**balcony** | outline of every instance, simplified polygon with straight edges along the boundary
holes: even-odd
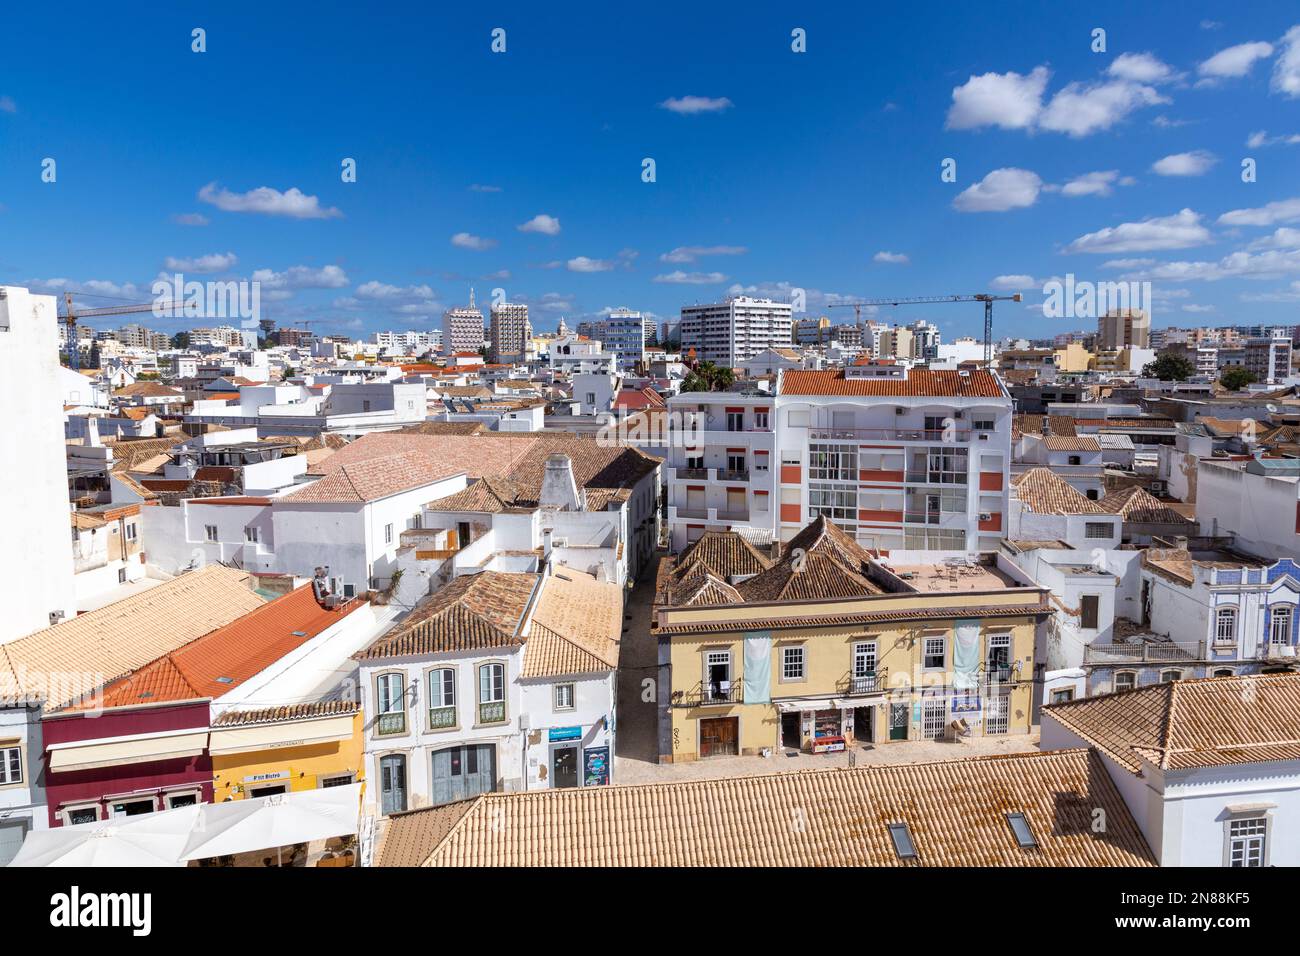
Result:
[[[381,713],[378,717],[375,734],[381,736],[402,734],[406,734],[406,715],[405,710],[387,713]]]
[[[750,519],[750,514],[748,510],[737,510],[733,511],[725,510],[717,510],[716,515],[717,521],[734,522],[748,522]]]
[[[497,701],[495,702],[481,702],[479,705],[479,724],[493,724],[505,722],[505,701]]]
[[[812,440],[883,440],[946,442],[964,442],[970,440],[971,430],[965,429],[884,428],[811,428],[808,436]]]
[[[840,684],[838,694],[845,697],[855,697],[885,694],[888,690],[885,668],[873,674],[846,677]]]
[[[429,712],[429,728],[435,730],[456,727],[456,708],[451,706],[432,708]]]
[[[672,480],[708,480],[709,476],[709,469],[705,468],[694,468],[674,467],[672,470]]]
[[[678,691],[673,693],[670,700],[671,706],[691,708],[707,706],[722,706],[743,703],[743,683],[737,680],[705,683],[701,682],[689,691],[684,692]]]
[[[1084,664],[1108,664],[1145,662],[1194,661],[1206,659],[1204,645],[1199,642],[1147,641],[1137,641],[1123,644],[1095,644],[1084,647]]]
[[[910,469],[905,472],[904,482],[910,483],[961,485],[968,485],[968,474],[964,472],[948,472],[935,470],[915,469]]]
[[[720,469],[717,469],[717,480],[725,482],[749,482],[750,473],[748,469]]]

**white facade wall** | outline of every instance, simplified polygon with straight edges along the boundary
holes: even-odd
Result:
[[[0,457],[8,466],[0,470],[0,500],[9,504],[5,520],[5,547],[0,550],[0,574],[7,600],[4,614],[0,618],[0,645],[55,623],[54,615],[73,616],[76,605],[63,416],[66,381],[60,372],[57,312],[54,296],[32,295],[25,288],[0,285],[0,413],[7,424],[0,431]]]
[[[1203,535],[1234,534],[1236,547],[1261,557],[1276,558],[1300,555],[1300,483],[1296,478],[1272,477],[1250,474],[1233,464],[1221,464],[1200,460],[1197,473],[1197,515]]]
[[[524,737],[526,774],[525,785],[528,790],[547,789],[553,785],[555,751],[559,748],[577,747],[578,765],[578,787],[584,786],[584,750],[607,746],[611,783],[617,782],[613,774],[615,745],[613,729],[615,710],[615,678],[612,672],[602,675],[567,678],[531,679],[520,684],[522,711],[527,722],[527,732]],[[555,706],[555,685],[574,684],[575,708],[558,711]],[[551,742],[551,730],[581,727],[580,738]]]

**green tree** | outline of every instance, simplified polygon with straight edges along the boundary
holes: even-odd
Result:
[[[1230,391],[1239,391],[1257,380],[1257,376],[1252,372],[1240,367],[1230,367],[1224,371],[1219,380],[1220,385]]]
[[[1153,377],[1163,381],[1187,381],[1195,372],[1195,367],[1190,360],[1174,352],[1163,351],[1153,361],[1144,366],[1142,373],[1144,377]]]
[[[188,349],[190,344],[190,333],[186,331],[182,331],[173,335],[171,342],[173,348],[178,349]]]
[[[734,383],[734,373],[731,368],[719,366],[709,360],[701,363],[692,369],[683,383],[682,392],[724,391]]]

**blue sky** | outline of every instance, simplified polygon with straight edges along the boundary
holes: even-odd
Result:
[[[1072,272],[1078,280],[1150,279],[1157,325],[1297,323],[1300,300],[1300,9],[1294,4],[953,4],[809,10],[794,4],[752,4],[730,12],[700,4],[500,6],[443,11],[426,4],[183,3],[129,16],[109,4],[65,3],[56,22],[37,4],[6,11],[6,57],[0,72],[0,281],[81,293],[84,306],[146,300],[160,271],[196,279],[259,278],[265,314],[282,322],[316,318],[318,333],[440,327],[442,310],[496,287],[529,306],[539,331],[623,305],[671,318],[681,305],[741,291],[778,295],[803,287],[811,314],[844,299],[1021,289],[1028,304],[998,306],[995,334],[1045,335],[1091,324],[1036,312],[1044,280]],[[937,321],[948,338],[980,331],[979,307],[951,305],[883,310],[878,317]],[[341,182],[341,160],[356,159],[357,182]],[[191,52],[193,27],[206,30],[206,53]],[[506,30],[506,52],[492,53],[492,29]],[[793,29],[806,30],[806,53],[791,51]],[[1242,182],[1242,159],[1256,160],[1256,182]],[[41,182],[44,158],[56,160],[56,182]],[[940,179],[946,158],[956,160],[956,183]],[[656,182],[641,181],[644,158],[655,160]],[[1105,52],[1093,52],[1093,29],[1105,29]],[[167,332],[186,324],[145,318]]]

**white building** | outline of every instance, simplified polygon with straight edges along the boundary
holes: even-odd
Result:
[[[489,360],[495,363],[516,363],[524,361],[532,334],[528,316],[528,305],[520,303],[502,303],[492,304],[490,311]]]
[[[1180,681],[1044,707],[1040,745],[1045,751],[1094,746],[1161,866],[1240,867],[1290,866],[1300,861],[1300,762],[1293,742],[1300,738],[1300,674]]]
[[[7,411],[4,428],[0,428],[0,455],[8,465],[0,471],[0,500],[8,502],[4,538],[8,545],[0,555],[0,576],[7,599],[5,612],[0,618],[0,645],[75,614],[74,560],[69,538],[70,511],[62,408],[66,394],[66,381],[60,373],[56,303],[53,296],[30,294],[26,288],[0,285],[0,407]]]
[[[652,323],[639,312],[616,307],[597,325],[597,334],[605,349],[617,357],[618,367],[623,370],[630,370],[644,364],[646,343],[651,333]]]
[[[746,296],[732,296],[719,303],[682,306],[680,328],[681,351],[685,356],[694,350],[696,360],[713,362],[724,367],[733,367],[743,360],[766,348],[792,346],[792,304]]]
[[[482,312],[475,307],[472,289],[468,307],[459,307],[448,310],[444,314],[442,336],[442,346],[445,353],[451,355],[464,352],[477,353],[484,346],[484,317]]]
[[[1260,556],[1286,556],[1300,554],[1300,459],[1258,457],[1250,460],[1228,460],[1200,459],[1197,463],[1196,493],[1197,515],[1203,533],[1211,535],[1232,534],[1238,548]]]

